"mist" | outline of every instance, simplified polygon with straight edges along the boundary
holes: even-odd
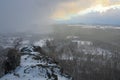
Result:
[[[0,0],[0,32],[8,33],[9,32],[35,32],[42,33],[51,31],[51,28],[49,26],[53,23],[49,18],[49,17],[54,9],[54,8],[51,3],[48,2],[48,0],[44,1],[45,0],[18,0],[20,1],[12,0]]]

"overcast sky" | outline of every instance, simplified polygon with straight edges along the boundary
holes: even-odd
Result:
[[[50,30],[52,28],[48,27],[52,24],[61,23],[59,22],[66,23],[89,23],[108,24],[119,24],[120,26],[120,14],[119,16],[120,10],[120,0],[0,0],[0,32],[22,32],[26,31],[33,32],[45,32]]]
[[[59,1],[51,0],[0,0],[0,32],[9,32],[24,31],[22,32],[27,31],[34,31],[43,32],[49,29],[48,25],[52,23],[52,20],[51,22],[50,17],[53,12],[55,7],[58,2]]]

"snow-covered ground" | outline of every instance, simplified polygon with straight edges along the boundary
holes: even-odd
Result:
[[[86,41],[78,40],[72,40],[72,42],[76,42],[78,46],[83,45],[89,45],[87,46],[92,45],[94,44],[90,41]]]
[[[28,54],[29,53],[25,53],[25,54],[21,56],[21,61],[20,66],[18,66],[16,70],[12,72],[7,74],[1,78],[0,79],[1,80],[71,80],[71,77],[69,77],[66,75],[61,71],[61,67],[57,65],[53,59],[46,56],[39,54],[41,53],[35,52],[31,52]],[[29,47],[28,49],[30,49]],[[32,47],[31,48],[32,50]]]
[[[38,41],[34,42],[34,45],[37,46],[44,47],[42,46],[46,45],[46,41],[51,41],[55,39],[51,38],[47,38],[45,39],[41,39]]]
[[[119,27],[115,26],[117,27],[111,26],[107,26],[95,25],[67,25],[70,26],[78,26],[79,27],[80,26],[82,28],[95,29],[104,29],[102,30],[107,29],[116,29],[120,30],[120,27],[118,26]]]

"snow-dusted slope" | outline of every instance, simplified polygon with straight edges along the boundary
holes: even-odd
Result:
[[[57,64],[53,59],[46,56],[39,54],[41,53],[36,52],[32,52],[26,53],[25,51],[24,55],[21,56],[21,62],[20,66],[18,66],[16,70],[12,72],[7,74],[0,79],[1,80],[71,80],[73,79],[69,76],[64,74],[61,67],[57,65]]]

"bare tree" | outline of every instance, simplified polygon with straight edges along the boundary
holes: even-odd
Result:
[[[13,41],[13,45],[14,49],[18,50],[22,43],[22,38],[17,38]]]

